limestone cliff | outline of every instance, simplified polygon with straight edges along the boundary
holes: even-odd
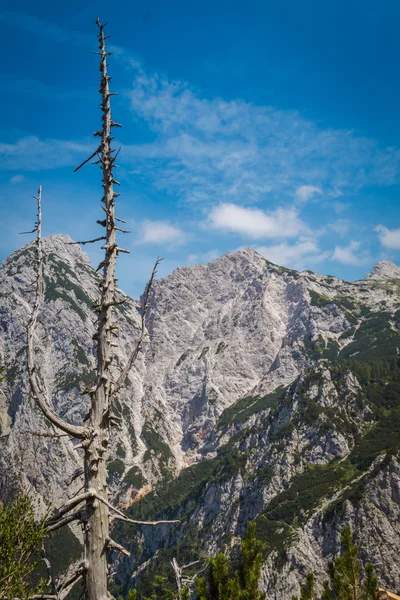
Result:
[[[365,280],[352,283],[306,271],[302,273],[276,266],[249,248],[202,265],[180,268],[153,286],[147,321],[148,340],[113,408],[119,424],[114,433],[109,483],[116,502],[128,504],[146,495],[129,510],[142,516],[177,515],[183,520],[180,526],[146,529],[134,540],[134,559],[115,563],[117,581],[124,586],[136,581],[135,573],[143,562],[149,561],[138,582],[145,586],[146,574],[179,549],[183,555],[193,557],[200,551],[232,550],[251,519],[256,519],[258,535],[268,543],[262,580],[270,598],[285,598],[296,592],[308,568],[316,569],[319,583],[333,553],[337,551],[340,528],[347,519],[352,525],[368,559],[375,563],[384,583],[393,589],[400,589],[400,571],[391,539],[399,533],[399,465],[396,445],[400,431],[399,354],[399,309],[400,269],[391,263],[379,263]],[[25,327],[32,303],[33,249],[29,244],[9,257],[0,268],[0,361],[7,369],[0,399],[0,462],[3,473],[12,471],[33,484],[45,502],[59,503],[65,493],[71,495],[81,487],[80,456],[70,439],[38,436],[49,429],[26,391]],[[80,394],[92,379],[94,318],[91,308],[97,297],[99,279],[84,253],[66,235],[46,238],[46,294],[37,332],[37,355],[51,403],[57,411],[72,422],[81,422],[87,411],[85,396]],[[125,302],[118,307],[120,334],[114,371],[118,372],[137,340],[141,305],[118,292]],[[131,540],[133,533],[121,528],[118,534]]]

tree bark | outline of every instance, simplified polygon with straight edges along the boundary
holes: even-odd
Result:
[[[122,303],[116,301],[116,289],[115,264],[119,252],[130,252],[117,246],[116,231],[127,232],[116,226],[116,222],[125,222],[115,216],[115,198],[120,195],[114,192],[114,185],[119,185],[112,174],[117,154],[111,147],[113,127],[121,127],[111,119],[110,97],[109,82],[111,78],[107,75],[107,57],[110,53],[106,52],[104,27],[97,18],[100,62],[100,85],[102,120],[102,129],[93,134],[102,138],[96,151],[75,170],[79,169],[96,155],[102,171],[103,207],[106,218],[98,223],[105,228],[105,235],[82,244],[105,240],[104,257],[97,270],[102,270],[102,280],[100,288],[100,300],[92,309],[99,315],[96,335],[97,345],[96,383],[92,388],[81,393],[90,393],[91,404],[86,426],[69,424],[58,416],[49,403],[46,390],[34,359],[34,334],[40,305],[43,299],[44,285],[41,231],[41,186],[36,197],[38,212],[34,230],[28,233],[36,232],[37,257],[36,292],[34,304],[27,328],[27,357],[29,381],[32,394],[42,412],[58,430],[82,441],[73,447],[84,449],[84,493],[69,500],[52,515],[47,522],[49,532],[77,520],[84,522],[84,537],[85,559],[77,574],[67,582],[64,589],[58,588],[60,599],[64,597],[79,578],[85,577],[85,597],[89,600],[107,600],[111,597],[107,590],[108,574],[108,554],[110,549],[117,549],[128,556],[128,551],[111,539],[109,534],[111,518],[117,518],[133,524],[151,526],[163,523],[173,524],[179,521],[136,521],[128,518],[108,501],[107,465],[110,428],[112,424],[111,405],[112,395],[118,393],[138,356],[145,336],[145,320],[151,288],[160,259],[157,260],[146,289],[142,317],[142,325],[138,342],[116,382],[112,382],[111,369],[113,354],[113,337],[117,335],[118,325],[112,322],[113,307]],[[52,600],[55,596],[47,594],[42,597]],[[62,437],[57,434],[47,434],[56,437]],[[41,432],[32,434],[42,436]],[[77,508],[74,513],[66,514]]]
[[[98,154],[100,160],[103,177],[102,184],[104,193],[102,199],[106,216],[106,237],[101,298],[98,308],[97,379],[95,389],[91,394],[91,406],[89,420],[89,437],[84,446],[85,488],[94,490],[95,494],[108,501],[107,468],[111,407],[110,403],[111,393],[112,335],[113,337],[112,313],[115,302],[115,267],[118,250],[116,239],[113,166],[115,159],[112,155],[111,142],[111,129],[112,125],[110,101],[109,80],[107,73],[107,56],[103,26],[98,19],[97,24],[99,28],[100,82],[102,121],[101,141]],[[87,520],[85,528],[85,557],[87,561],[86,584],[87,597],[91,600],[106,600],[108,596],[107,588],[108,568],[109,510],[106,504],[95,497],[91,497],[87,503]]]

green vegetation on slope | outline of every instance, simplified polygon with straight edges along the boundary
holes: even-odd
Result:
[[[53,253],[49,253],[46,260],[51,272],[51,277],[45,275],[45,302],[55,301],[59,298],[65,302],[79,315],[82,320],[86,319],[85,313],[77,301],[91,308],[93,304],[92,300],[83,289],[75,272],[67,264],[62,261]],[[69,292],[73,292],[74,298]]]
[[[157,458],[162,474],[165,479],[169,479],[172,475],[170,467],[170,461],[174,458],[168,445],[164,442],[159,434],[150,423],[146,421],[143,427],[141,436],[148,448],[143,457],[143,461],[153,461],[153,457]]]
[[[317,361],[321,359],[327,359],[333,361],[337,358],[339,351],[339,343],[335,340],[328,340],[327,342],[320,336],[315,340],[308,338],[304,338],[303,343],[307,354],[312,360]]]
[[[391,314],[383,312],[378,314],[374,313],[369,313],[368,317],[362,322],[354,334],[354,340],[343,348],[339,355],[339,360],[348,359],[353,359],[365,362],[388,359],[396,355],[400,346],[400,333],[393,328],[393,318]]]
[[[354,440],[354,448],[345,460],[336,459],[325,465],[306,465],[304,471],[293,478],[288,488],[275,497],[256,519],[256,535],[267,544],[267,552],[275,550],[282,554],[299,529],[320,506],[323,499],[328,500],[324,512],[327,517],[340,508],[347,498],[357,503],[361,498],[364,484],[382,466],[378,465],[370,473],[371,465],[378,456],[385,456],[383,467],[399,449],[400,429],[400,358],[397,352],[400,336],[391,327],[387,315],[380,319],[367,315],[355,343],[369,343],[371,335],[380,347],[379,358],[365,361],[355,360],[353,352],[330,365],[332,378],[340,393],[340,386],[344,373],[350,369],[361,383],[360,398],[355,400],[361,411],[366,403],[373,409],[373,420],[359,433],[353,422],[340,411],[321,406],[314,400],[307,397],[307,388],[314,383],[318,385],[321,375],[312,370],[304,383],[304,390],[295,419],[276,431],[274,440],[283,443],[295,426],[313,426],[318,421],[327,428],[333,426]],[[239,441],[252,433],[253,427],[236,433],[215,459],[201,462],[181,472],[180,476],[168,484],[162,484],[154,493],[147,496],[136,506],[131,509],[133,518],[177,517],[190,526],[188,519],[202,499],[208,486],[212,486],[216,481],[227,481],[235,474],[244,470],[249,457],[246,453],[234,451]],[[282,388],[267,396],[254,399],[244,398],[228,409],[220,417],[219,428],[227,427],[235,423],[244,423],[251,415],[269,408],[276,410],[281,403],[286,404],[291,401]],[[202,536],[207,532],[189,530],[188,535],[195,548],[200,548]],[[266,463],[266,478],[269,482],[274,473]],[[338,496],[336,500],[328,503],[333,494]],[[395,337],[388,335],[388,324]],[[368,347],[362,350],[369,356]]]
[[[223,411],[220,417],[217,425],[218,429],[223,429],[233,424],[246,422],[251,416],[267,409],[275,409],[278,405],[279,401],[284,397],[287,389],[280,385],[274,392],[261,397],[246,397],[241,399]]]

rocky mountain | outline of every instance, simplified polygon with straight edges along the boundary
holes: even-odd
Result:
[[[400,570],[395,544],[400,532],[400,357],[400,267],[381,261],[363,281],[348,282],[306,271],[301,273],[274,265],[250,248],[199,266],[180,268],[153,286],[147,319],[148,341],[113,409],[120,422],[115,431],[109,468],[112,494],[136,518],[172,517],[180,519],[180,524],[141,528],[118,524],[116,534],[133,550],[131,559],[114,558],[115,589],[123,592],[134,585],[145,592],[155,572],[172,578],[169,562],[174,555],[181,564],[222,549],[233,554],[250,520],[256,519],[258,536],[267,543],[261,584],[271,598],[291,598],[310,569],[315,570],[319,585],[326,576],[328,562],[338,550],[340,530],[345,522],[352,526],[365,558],[374,563],[383,584],[400,591]],[[42,500],[59,503],[63,494],[73,495],[81,486],[80,455],[68,438],[43,437],[50,430],[26,392],[25,325],[32,305],[33,249],[29,244],[9,257],[0,268],[0,364],[5,364],[7,375],[0,398],[0,457],[3,473],[11,471],[33,484]],[[92,378],[94,318],[91,308],[97,297],[98,277],[84,253],[66,235],[46,238],[46,294],[37,332],[37,355],[52,405],[71,422],[81,422],[87,411],[85,396],[80,394]],[[137,339],[141,305],[120,293],[125,302],[119,305],[120,334],[115,369],[117,374]],[[69,532],[70,559],[79,551],[79,531]]]
[[[366,279],[400,279],[400,268],[392,262],[388,261],[381,261],[377,263],[370,273],[367,275]]]

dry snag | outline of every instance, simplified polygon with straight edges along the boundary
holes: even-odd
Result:
[[[118,327],[113,320],[113,309],[117,305],[115,267],[118,254],[127,251],[117,245],[116,231],[127,232],[116,226],[116,222],[124,222],[115,216],[115,199],[120,195],[113,190],[119,183],[115,180],[113,172],[117,155],[112,147],[112,128],[121,126],[112,120],[110,98],[114,95],[109,88],[110,77],[107,73],[107,58],[111,53],[106,51],[104,27],[97,18],[100,65],[100,84],[102,129],[93,134],[101,138],[100,144],[93,154],[78,167],[76,171],[96,156],[102,172],[103,196],[102,200],[105,219],[97,222],[105,229],[105,235],[83,243],[90,243],[104,239],[104,257],[98,269],[102,274],[99,302],[93,308],[98,318],[95,339],[97,343],[96,368],[96,381],[92,388],[84,392],[90,394],[90,410],[85,425],[73,425],[60,418],[51,407],[37,366],[34,362],[34,343],[36,322],[44,291],[43,259],[41,229],[41,186],[36,197],[38,209],[37,221],[35,225],[37,260],[35,301],[27,329],[27,351],[28,373],[31,392],[42,412],[57,430],[80,440],[78,447],[84,450],[84,492],[66,501],[63,506],[53,511],[48,520],[48,530],[53,531],[75,520],[83,523],[85,556],[78,570],[63,585],[63,590],[70,589],[81,577],[85,578],[85,592],[87,600],[105,600],[111,598],[107,588],[109,568],[108,555],[110,550],[117,550],[129,557],[129,552],[110,537],[110,522],[112,517],[138,525],[156,525],[160,523],[176,523],[177,521],[144,522],[131,520],[109,502],[107,480],[107,464],[110,430],[112,423],[111,401],[114,394],[121,389],[139,353],[146,334],[145,321],[150,291],[160,259],[157,260],[145,292],[140,333],[136,346],[117,380],[113,382],[112,369],[115,343]]]

